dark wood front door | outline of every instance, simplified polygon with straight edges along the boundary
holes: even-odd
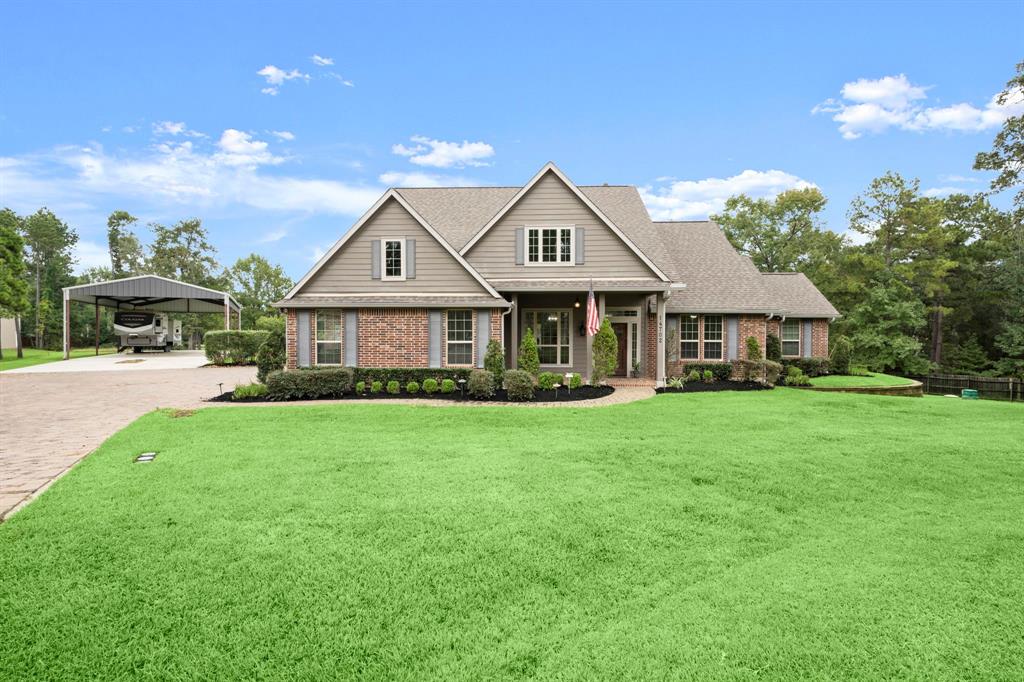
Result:
[[[618,376],[623,377],[628,376],[629,369],[628,364],[627,342],[628,326],[626,323],[613,323],[612,327],[617,339],[617,367],[612,376]]]

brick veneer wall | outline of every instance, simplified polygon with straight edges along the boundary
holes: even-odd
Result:
[[[286,323],[286,369],[297,369],[297,324],[296,311],[293,309],[285,309]]]
[[[766,330],[765,317],[762,315],[740,315],[738,319],[738,357],[742,359],[763,359],[765,350],[766,340]],[[757,339],[761,349],[761,356],[757,358],[749,358],[746,347],[747,339],[752,336]]]
[[[814,319],[812,322],[812,356],[817,357],[828,357],[829,353],[829,321],[826,319]]]
[[[362,367],[427,367],[429,363],[429,340],[427,309],[384,308],[358,309],[358,364]]]
[[[645,336],[645,354],[642,360],[643,373],[645,378],[653,380],[657,379],[656,375],[657,369],[657,315],[648,313],[646,317],[646,323],[644,327],[646,331]]]

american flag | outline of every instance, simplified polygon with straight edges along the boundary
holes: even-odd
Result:
[[[588,336],[595,336],[599,330],[600,326],[598,311],[591,282],[591,285],[588,296],[586,319],[586,331]]]

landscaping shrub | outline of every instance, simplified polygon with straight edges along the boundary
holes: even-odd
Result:
[[[541,372],[538,377],[537,382],[539,388],[543,390],[552,390],[555,384],[558,383],[559,375],[552,372]]]
[[[380,381],[373,381],[371,384],[370,392],[374,394],[378,394],[382,392],[383,388],[383,383]]]
[[[797,365],[790,365],[787,370],[786,376],[784,380],[785,385],[790,386],[805,386],[810,385],[810,379]]]
[[[728,380],[732,374],[733,370],[733,363],[725,362],[703,362],[689,363],[685,363],[685,368],[689,370],[695,370],[702,375],[705,371],[710,370],[713,374],[716,380]]]
[[[473,397],[480,399],[485,399],[493,397],[496,389],[495,387],[494,376],[490,371],[481,369],[470,371],[470,375],[466,386],[468,394]]]
[[[365,381],[357,381],[356,384],[355,392],[361,395],[365,393],[366,385]]]
[[[539,356],[535,338],[532,329],[528,327],[525,332],[519,347],[518,362],[519,368],[527,372],[533,376],[537,376],[539,369]]]
[[[403,386],[413,380],[421,385],[428,378],[433,379],[439,382],[446,378],[454,380],[463,379],[468,379],[470,370],[466,368],[380,368],[360,367],[354,369],[356,381],[362,380],[367,382],[380,381],[385,385],[392,380],[397,381]]]
[[[353,384],[353,371],[349,368],[327,368],[290,371],[274,371],[267,378],[267,397],[273,400],[299,400],[325,398],[339,398],[351,391]]]
[[[442,379],[440,390],[442,394],[452,394],[455,390],[455,382],[451,379]]]
[[[437,392],[438,388],[438,381],[432,378],[424,379],[422,386],[425,393],[429,394],[433,394]]]
[[[732,362],[734,370],[733,377],[745,381],[749,381],[758,376],[757,369],[761,361],[757,360],[742,360],[737,360]]]
[[[777,335],[769,333],[766,337],[766,359],[775,362],[781,362],[782,360],[781,340]]]
[[[231,397],[235,400],[265,396],[267,393],[267,386],[261,383],[250,383],[236,386]]]
[[[764,363],[764,380],[766,384],[774,386],[777,382],[782,369],[781,363],[767,359]]]
[[[216,365],[232,364],[251,364],[259,348],[268,338],[271,332],[255,330],[244,331],[234,330],[208,331],[204,338],[204,347],[206,358]]]
[[[674,376],[669,378],[666,382],[666,386],[670,388],[679,389],[683,389],[685,384],[685,378],[681,377]]]
[[[838,374],[849,374],[851,359],[853,348],[852,344],[847,337],[840,335],[834,339],[830,360],[830,368],[833,373]]]
[[[570,380],[569,387],[571,389],[577,389],[583,386],[583,380],[580,373],[572,373]]]
[[[255,328],[262,331],[275,332],[279,331],[283,335],[286,329],[286,321],[284,317],[279,315],[273,316],[262,316],[258,318],[255,324]]]
[[[761,348],[758,339],[753,336],[748,336],[746,342],[747,358],[753,362],[762,358]]]
[[[391,380],[387,382],[387,392],[390,394],[396,395],[400,393],[400,383],[396,380]]]
[[[591,380],[592,385],[601,385],[609,375],[614,372],[617,366],[618,342],[609,320],[605,318],[602,322],[599,330],[593,340],[593,364]]]
[[[701,372],[696,369],[692,369],[686,376],[686,381],[691,382],[700,381],[702,376]]]
[[[504,350],[501,344],[498,340],[493,339],[489,341],[485,354],[484,361],[484,367],[494,375],[497,386],[502,386],[505,369],[505,359]]]
[[[793,358],[784,360],[782,364],[788,373],[788,367],[797,367],[803,373],[809,377],[813,377],[830,374],[830,361],[826,358],[810,357],[812,358]]]
[[[716,378],[714,373],[709,369],[704,370],[702,377],[704,383],[712,383]]]
[[[504,377],[507,394],[510,401],[528,401],[533,399],[534,395],[533,377],[527,372],[523,370],[507,370]]]
[[[264,383],[271,372],[284,369],[286,360],[286,346],[285,332],[283,324],[280,329],[271,330],[267,331],[268,336],[258,349],[255,356],[257,367],[257,380]]]
[[[418,382],[413,381],[406,383],[406,392],[410,394],[415,394],[419,392],[420,388],[420,384]]]

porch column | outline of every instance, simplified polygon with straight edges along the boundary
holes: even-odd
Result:
[[[518,303],[518,294],[512,294],[511,329],[511,339],[510,343],[511,369],[518,369],[518,354],[519,332],[519,317],[520,313]]]
[[[598,293],[598,305],[599,321],[603,322],[605,316],[606,304],[606,293]]]
[[[70,300],[68,290],[64,288],[63,293],[63,359],[68,360],[70,356]]]
[[[665,326],[666,301],[664,292],[659,292],[657,296],[656,347],[656,387],[663,387],[665,384],[666,365],[665,342]]]

